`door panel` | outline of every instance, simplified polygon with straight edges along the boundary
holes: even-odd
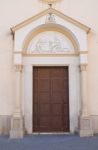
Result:
[[[36,132],[68,132],[69,130],[69,96],[68,77],[68,67],[34,67],[33,70],[33,131]]]

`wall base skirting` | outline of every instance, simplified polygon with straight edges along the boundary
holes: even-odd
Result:
[[[92,115],[92,122],[93,122],[92,126],[94,134],[97,134],[98,132],[98,115]]]
[[[9,135],[9,132],[11,128],[11,116],[4,115],[0,115],[0,135]]]
[[[79,120],[80,120],[80,132],[79,133],[80,137],[86,137],[93,136],[93,132],[92,123],[92,117],[90,116],[85,116],[87,117],[81,116]]]
[[[11,118],[11,116],[3,115],[1,115],[0,118],[0,135],[10,135],[10,138],[23,138],[24,134],[23,122],[23,118]],[[93,135],[93,134],[97,134],[98,132],[98,115],[90,115],[92,116],[82,117],[82,115],[79,119],[79,124],[80,122],[79,129],[80,127],[79,131],[80,129],[79,133],[80,137],[94,136]]]
[[[23,118],[21,117],[12,117],[11,120],[11,125],[10,138],[16,139],[19,138],[23,138],[24,134],[23,122]]]

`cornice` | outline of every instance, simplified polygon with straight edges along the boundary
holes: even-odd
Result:
[[[63,56],[68,55],[69,56],[70,55],[74,56],[77,55],[75,56],[83,54],[88,54],[88,51],[82,51],[72,52],[58,53],[30,53],[32,54],[21,51],[14,51],[14,54],[20,54],[24,56],[28,56],[41,55],[65,55]]]
[[[84,30],[88,33],[90,32],[91,28],[85,25],[74,19],[70,17],[55,9],[51,8],[50,8],[48,9],[47,9],[37,14],[30,18],[15,26],[11,28],[11,31],[14,35],[15,31],[16,31],[22,28],[36,20],[49,13],[54,13],[52,14],[56,15],[61,18],[71,23]]]

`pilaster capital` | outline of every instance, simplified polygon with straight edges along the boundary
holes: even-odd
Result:
[[[14,66],[16,72],[22,72],[23,69],[23,65],[22,64],[18,64]]]
[[[80,64],[79,66],[81,73],[83,71],[87,71],[87,66],[89,65],[85,64]]]

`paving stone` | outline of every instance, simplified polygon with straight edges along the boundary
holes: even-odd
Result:
[[[13,140],[8,137],[4,136],[5,137],[1,136],[0,139],[0,150],[98,150],[98,136],[90,137],[81,138],[77,135],[33,135],[31,136],[26,136],[22,139]]]

